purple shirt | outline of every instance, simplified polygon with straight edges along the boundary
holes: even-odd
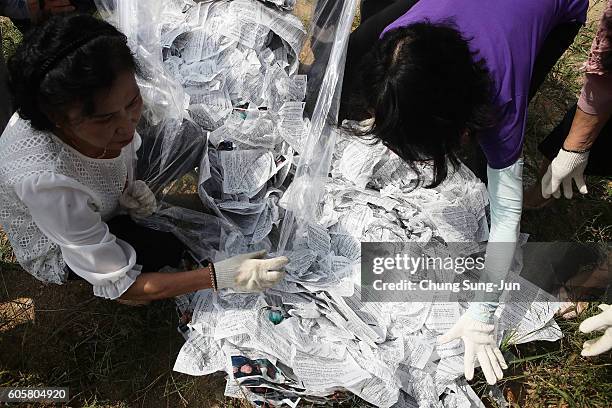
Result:
[[[531,76],[536,57],[547,35],[556,25],[570,21],[585,22],[588,5],[588,0],[420,0],[415,6],[385,29],[381,35],[392,29],[423,21],[442,22],[452,19],[465,38],[471,39],[470,48],[485,60],[495,86],[494,102],[498,106],[501,115],[495,128],[487,131],[479,140],[490,167],[500,169],[512,165],[521,155],[527,114],[528,98]]]

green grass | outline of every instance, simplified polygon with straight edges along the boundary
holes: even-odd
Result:
[[[11,324],[0,320],[0,386],[69,386],[72,400],[69,405],[101,408],[198,406],[205,407],[249,407],[245,402],[223,398],[224,376],[191,377],[173,372],[172,367],[183,340],[176,331],[176,313],[171,302],[156,302],[145,308],[132,308],[92,297],[90,288],[81,283],[71,283],[63,287],[42,285],[18,268],[6,237],[0,233],[0,303],[19,298],[34,299],[35,320],[3,331],[3,324]],[[612,362],[609,354],[596,358],[583,358],[579,355],[583,341],[593,336],[582,335],[577,329],[580,321],[596,312],[595,305],[591,305],[587,312],[576,321],[559,321],[566,338],[555,343],[537,342],[507,349],[517,356],[502,383],[504,395],[512,395],[518,407],[612,407]],[[589,178],[590,195],[572,200],[558,200],[544,210],[524,213],[522,230],[531,234],[531,240],[612,241],[612,184],[609,179]],[[540,156],[536,144],[548,134],[575,100],[580,87],[581,75],[577,69],[586,57],[595,27],[592,23],[581,31],[576,41],[555,67],[531,104],[525,145],[526,179],[534,182]],[[22,38],[8,21],[0,18],[3,41],[2,46],[5,56],[9,56]],[[484,396],[489,390],[481,375],[472,384]],[[344,405],[354,407],[364,406],[356,399]]]
[[[537,178],[538,170],[542,157],[537,148],[538,143],[543,140],[562,118],[569,107],[575,103],[581,87],[582,80],[581,65],[586,60],[598,22],[599,14],[596,19],[592,19],[579,33],[575,41],[554,67],[530,104],[524,147],[525,167],[525,185],[533,184]],[[531,234],[532,241],[555,241],[572,240],[584,242],[605,241],[612,241],[612,183],[610,178],[588,177],[589,195],[577,197],[571,200],[560,199],[543,209],[536,211],[524,211],[522,219],[522,231]],[[596,1],[591,4],[601,10],[602,1]]]
[[[507,401],[509,392],[515,397],[514,407],[612,407],[612,363],[610,353],[596,358],[584,358],[580,356],[583,342],[592,337],[579,332],[578,327],[581,321],[598,312],[595,304],[591,304],[588,310],[575,321],[558,320],[565,337],[556,343],[535,342],[508,349],[518,358],[511,365],[511,373],[501,382]],[[583,81],[580,67],[588,54],[598,21],[598,15],[596,20],[591,20],[579,33],[575,41],[555,66],[530,104],[524,151],[526,184],[535,182],[542,157],[537,150],[538,143],[543,140],[562,118],[568,108],[576,102]],[[605,242],[612,241],[612,183],[610,178],[588,177],[589,195],[571,200],[559,199],[544,209],[523,212],[521,231],[530,234],[531,241],[560,241]],[[477,380],[477,387],[483,396],[489,391],[484,379],[481,375]],[[590,5],[601,9],[602,1],[594,1]],[[494,402],[484,399],[491,406],[495,406]]]
[[[612,406],[612,384],[609,380],[612,376],[612,363],[609,354],[593,358],[585,358],[579,355],[584,341],[595,336],[582,334],[577,328],[581,321],[600,312],[595,304],[591,304],[578,320],[557,320],[565,338],[557,342],[533,342],[517,346],[508,346],[501,348],[510,351],[516,358],[508,361],[509,367],[504,379],[499,383],[508,401],[514,402],[513,407],[586,407],[600,408]],[[474,384],[475,389],[482,394],[487,394],[488,387],[483,377],[479,377]],[[487,397],[483,398],[491,407],[496,405]]]
[[[2,50],[5,60],[14,53],[15,49],[22,39],[21,33],[13,26],[7,18],[0,17],[0,29],[2,40]]]

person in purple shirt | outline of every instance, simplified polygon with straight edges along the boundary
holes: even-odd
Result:
[[[432,162],[434,170],[433,186],[443,182],[452,167],[458,163],[458,151],[466,139],[476,139],[485,155],[491,214],[491,229],[487,249],[484,279],[498,283],[509,271],[518,238],[522,208],[522,151],[528,103],[552,66],[573,40],[579,28],[586,20],[587,0],[449,0],[381,1],[384,7],[371,15],[365,15],[361,26],[353,35],[349,44],[340,118],[360,119],[374,117],[373,124],[366,133],[375,137],[409,163],[424,160]],[[461,338],[465,347],[465,375],[470,380],[473,376],[475,359],[479,362],[487,381],[492,384],[502,378],[506,364],[494,338],[493,315],[498,305],[499,293],[479,297],[448,332],[439,338],[440,344]],[[361,10],[372,13],[370,1]]]
[[[559,24],[574,21],[585,22],[588,3],[583,0],[508,1],[502,0],[484,2],[471,0],[422,0],[384,30],[381,37],[384,41],[385,34],[395,29],[426,21],[433,23],[452,21],[464,38],[469,40],[470,49],[486,64],[494,84],[493,95],[493,103],[500,111],[499,123],[479,140],[491,168],[497,169],[505,168],[516,162],[521,155],[529,96],[531,76],[537,55],[550,31]]]

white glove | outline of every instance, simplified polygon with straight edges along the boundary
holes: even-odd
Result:
[[[549,166],[547,171],[542,180],[542,196],[547,199],[552,195],[556,198],[560,198],[561,194],[560,189],[562,183],[565,198],[571,199],[573,195],[572,186],[572,180],[574,180],[578,189],[581,194],[587,194],[588,192],[583,173],[588,163],[589,152],[579,153],[571,152],[561,149],[555,158]]]
[[[218,289],[231,288],[240,292],[258,292],[274,286],[284,278],[285,272],[283,269],[290,260],[285,256],[268,259],[261,259],[267,254],[266,250],[235,256],[219,262],[214,263],[214,267]]]
[[[606,352],[612,348],[612,305],[602,304],[598,307],[602,310],[602,312],[583,321],[579,327],[580,331],[584,333],[590,333],[594,331],[605,330],[603,335],[595,339],[587,340],[583,345],[582,356],[587,357],[594,356]]]
[[[494,335],[494,325],[482,323],[464,314],[448,332],[438,338],[438,344],[444,344],[461,337],[463,341],[465,350],[464,359],[464,370],[466,379],[471,380],[474,375],[475,358],[477,358],[487,381],[491,386],[504,377],[502,369],[508,368],[504,358],[495,341]]]
[[[137,180],[126,188],[119,200],[122,207],[126,208],[131,216],[142,217],[146,217],[154,213],[157,207],[157,202],[154,194],[148,187],[145,182],[141,180]]]

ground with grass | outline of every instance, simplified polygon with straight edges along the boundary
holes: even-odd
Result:
[[[0,230],[0,386],[70,386],[71,406],[106,407],[175,407],[179,406],[224,407],[248,406],[242,402],[223,398],[224,376],[191,377],[173,372],[172,366],[183,340],[176,330],[177,317],[172,302],[156,302],[146,308],[134,308],[92,297],[90,288],[82,282],[72,282],[62,287],[42,285],[17,266],[5,237]],[[612,362],[610,354],[586,360],[580,356],[581,345],[588,337],[577,330],[580,321],[596,313],[596,304],[591,304],[588,310],[575,321],[559,321],[565,335],[564,339],[556,343],[538,342],[507,349],[516,356],[501,386],[508,400],[521,407],[612,407]],[[536,241],[572,240],[583,241],[612,241],[612,184],[609,179],[589,178],[590,195],[569,201],[558,200],[545,209],[524,213],[522,229]],[[549,76],[531,105],[525,148],[526,178],[534,182],[540,157],[536,145],[556,124],[570,105],[575,103],[580,84],[579,66],[585,59],[603,1],[592,3],[591,22],[580,33],[575,42]],[[7,20],[0,19],[4,55],[10,55],[21,37]],[[489,389],[479,376],[472,384],[486,400]],[[365,406],[357,401],[350,401],[346,406]],[[495,406],[492,401],[486,401],[488,406]]]

